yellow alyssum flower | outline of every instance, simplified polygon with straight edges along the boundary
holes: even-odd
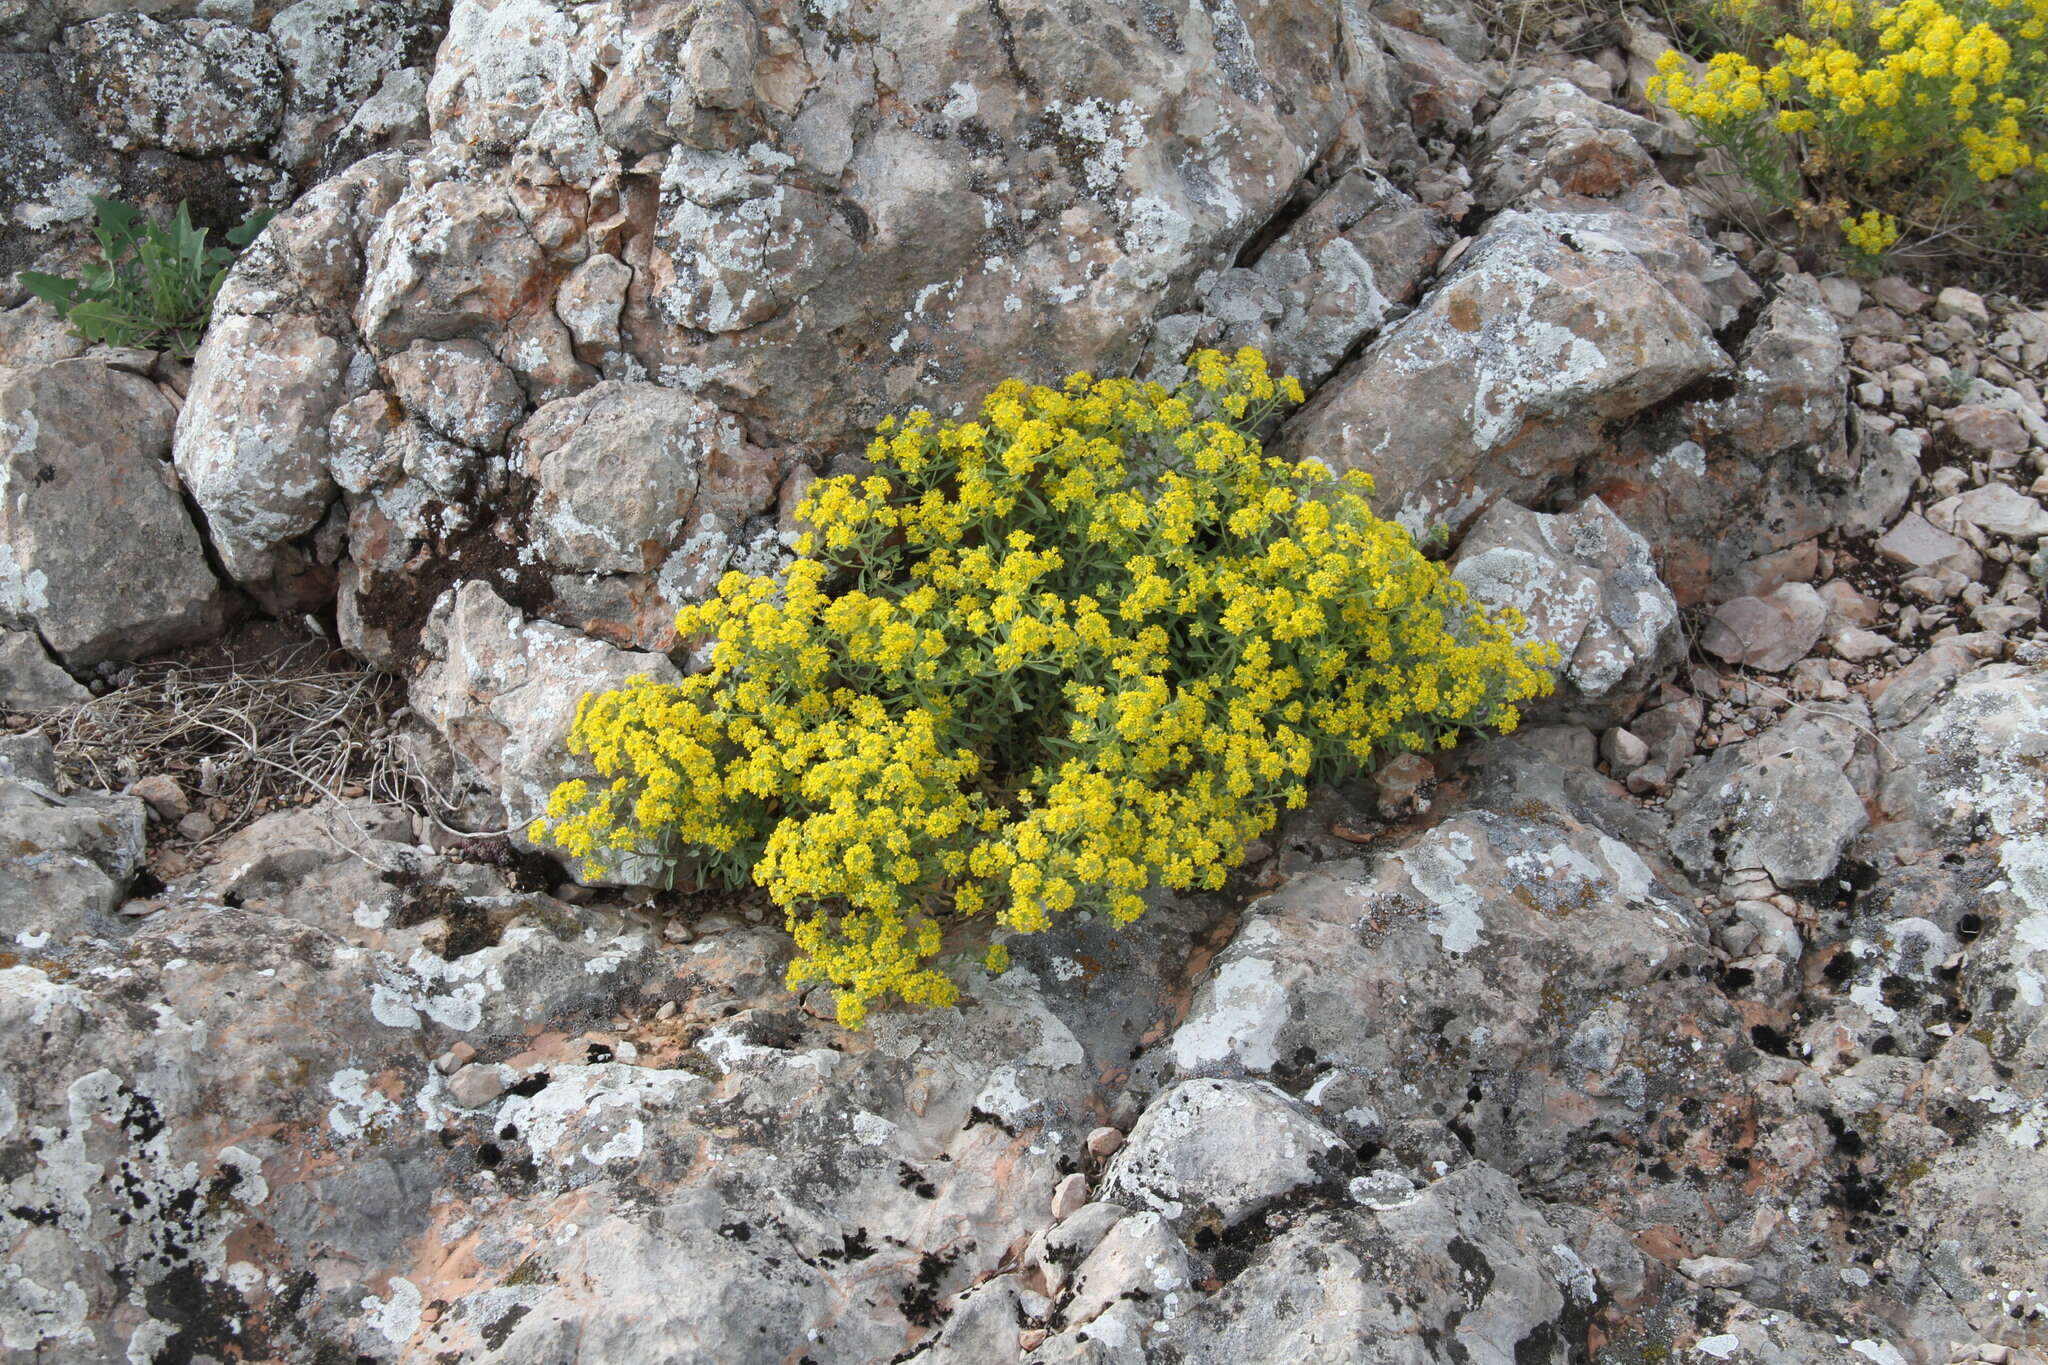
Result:
[[[1178,390],[1075,373],[1057,387],[1004,382],[965,424],[916,410],[878,428],[870,476],[820,479],[798,511],[813,534],[781,577],[728,573],[713,599],[678,615],[680,634],[713,640],[709,669],[670,686],[639,681],[583,700],[570,741],[596,775],[560,786],[534,833],[596,869],[623,855],[694,859],[703,870],[761,885],[783,910],[798,952],[788,985],[830,984],[849,1027],[885,997],[933,1007],[954,1003],[958,986],[936,965],[948,924],[978,917],[1029,934],[1086,910],[1123,925],[1143,913],[1150,893],[1219,888],[1282,808],[1302,805],[1309,786],[1397,748],[1438,748],[1479,727],[1513,728],[1519,702],[1549,691],[1556,651],[1520,642],[1518,618],[1480,612],[1403,528],[1372,513],[1369,478],[1267,456],[1254,432],[1301,388],[1250,350],[1195,352]]]

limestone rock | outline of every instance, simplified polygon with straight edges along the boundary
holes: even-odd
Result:
[[[1495,503],[1469,531],[1452,568],[1475,601],[1491,608],[1514,607],[1529,621],[1529,637],[1556,644],[1561,652],[1560,694],[1537,709],[1580,718],[1623,720],[1662,672],[1676,663],[1679,649],[1677,605],[1659,578],[1647,543],[1595,497],[1567,514],[1539,514],[1506,500]]]
[[[1846,845],[1869,821],[1858,785],[1849,775],[1869,722],[1859,709],[1823,704],[1805,708],[1747,743],[1725,746],[1681,781],[1671,800],[1673,852],[1691,873],[1706,878],[1759,869],[1780,887],[1812,886],[1832,874]],[[1874,783],[1873,771],[1863,780],[1866,788]]]
[[[1143,1211],[1118,1220],[1075,1269],[1073,1291],[1061,1309],[1064,1321],[1077,1327],[1098,1323],[1108,1311],[1126,1299],[1169,1302],[1192,1284],[1194,1266],[1170,1220],[1158,1212]]]
[[[498,451],[525,410],[525,395],[512,373],[474,339],[439,343],[418,342],[385,362],[382,370],[399,400],[439,435],[480,451]]]
[[[644,917],[509,892],[491,869],[411,851],[399,886],[348,851],[349,823],[328,809],[324,836],[298,811],[242,833],[232,907],[196,884],[120,941],[54,940],[0,969],[0,1036],[39,1040],[0,1058],[0,1092],[38,1147],[0,1175],[10,1271],[11,1349],[107,1360],[237,1327],[240,1349],[271,1360],[309,1357],[324,1340],[380,1361],[446,1354],[495,1363],[536,1359],[572,1333],[606,1360],[643,1359],[681,1341],[721,1362],[779,1361],[796,1339],[822,1359],[881,1364],[933,1330],[960,1293],[1042,1225],[1063,1149],[1084,1130],[1102,1058],[1087,1057],[1039,992],[1015,981],[984,985],[974,1011],[879,1015],[854,1039],[791,1008],[780,979],[789,957],[781,933],[730,927],[671,948]],[[521,1078],[482,1111],[463,1110],[432,1058],[460,1042],[515,1064]],[[431,1229],[446,1216],[475,1221],[480,1258],[445,1264]],[[1014,1109],[1017,1135],[988,1120],[981,1096],[1007,1084],[1029,1089],[1038,1118]],[[206,1286],[204,1295],[129,1296],[133,1284]],[[559,1242],[560,1220],[573,1207],[579,1237]],[[653,1020],[657,1000],[682,1004],[669,1020]]]
[[[0,935],[20,945],[64,939],[103,928],[141,865],[144,836],[144,807],[138,798],[87,794],[71,799],[59,798],[46,784],[24,777],[0,778],[0,837],[9,853],[0,863]]]
[[[535,542],[579,626],[646,648],[674,646],[673,615],[685,603],[704,599],[738,554],[775,554],[773,535],[764,518],[775,498],[775,456],[746,442],[733,419],[710,404],[655,384],[607,382],[580,395],[551,403],[536,413],[519,434],[519,458],[536,491],[531,515]],[[608,594],[592,590],[599,581],[612,587]]]
[[[1248,265],[1204,272],[1194,284],[1201,312],[1163,318],[1157,326],[1151,363],[1162,376],[1174,373],[1193,345],[1232,349],[1251,344],[1265,352],[1275,372],[1289,374],[1311,387],[1324,381],[1353,349],[1413,300],[1450,239],[1440,216],[1375,172],[1360,167],[1347,172]]]
[[[82,106],[101,137],[115,149],[158,148],[199,158],[263,145],[277,132],[284,108],[284,76],[270,39],[239,25],[204,18],[162,23],[143,14],[125,13],[99,18],[66,32]]]
[[[1631,847],[1556,806],[1562,774],[1519,746],[1498,761],[1515,765],[1530,785],[1486,799],[1490,809],[1460,811],[1374,860],[1319,864],[1256,902],[1197,990],[1186,1018],[1163,1047],[1170,1074],[1241,1074],[1290,1078],[1329,1125],[1356,1141],[1388,1142],[1387,1127],[1440,1112],[1459,1114],[1478,1155],[1508,1171],[1558,1160],[1584,1125],[1644,1131],[1660,1121],[1648,1093],[1681,1080],[1689,1064],[1650,1041],[1660,1029],[1643,1015],[1703,1003],[1696,993],[1658,1001],[1709,950],[1691,914]]]
[[[1456,532],[1499,496],[1532,502],[1554,491],[1597,446],[1600,424],[1622,420],[1728,363],[1709,330],[1634,253],[1571,215],[1511,212],[1499,215],[1421,304],[1333,380],[1288,424],[1285,447],[1296,456],[1314,454],[1336,469],[1364,469],[1376,479],[1378,498],[1390,514],[1417,531],[1443,520]]]
[[[317,604],[332,592],[332,576],[313,571],[312,555],[294,545],[318,527],[338,493],[327,467],[329,418],[345,394],[349,351],[309,316],[217,316],[195,360],[191,389],[178,418],[174,456],[181,477],[207,519],[209,535],[229,576],[262,598],[280,606]]]
[[[1567,195],[1610,200],[1642,183],[1658,179],[1649,152],[1675,150],[1674,138],[1659,125],[1589,97],[1565,79],[1536,79],[1511,92],[1483,131],[1474,159],[1477,199],[1482,207],[1495,210],[1511,207],[1530,195]]]
[[[2031,541],[2048,534],[2048,512],[2038,499],[2022,494],[2008,484],[1992,482],[1941,502],[1929,509],[1929,520],[1936,525],[1965,523],[1993,535],[2012,540]]]
[[[1701,648],[1732,665],[1780,673],[1810,653],[1823,632],[1828,606],[1816,590],[1806,583],[1787,583],[1761,598],[1742,596],[1720,606],[1700,636]]]
[[[1613,457],[1592,471],[1587,486],[1659,549],[1663,574],[1681,605],[1724,600],[1751,593],[1751,566],[1838,526],[1853,534],[1876,533],[1896,518],[1918,473],[1918,447],[1900,435],[1859,429],[1854,443],[1847,436],[1847,375],[1838,326],[1809,281],[1784,277],[1737,350],[1727,394],[1691,400],[1660,411],[1621,438]]]
[[[1878,548],[1885,558],[1910,570],[1951,570],[1974,579],[1982,572],[1982,557],[1966,542],[1933,526],[1928,520],[1917,513],[1910,513],[1878,540]]]
[[[1234,1224],[1273,1200],[1323,1179],[1326,1160],[1343,1146],[1335,1136],[1300,1111],[1285,1093],[1266,1082],[1203,1079],[1182,1082],[1151,1103],[1131,1132],[1127,1146],[1111,1159],[1102,1179],[1098,1197],[1137,1208],[1151,1208],[1177,1223],[1211,1212],[1226,1225]]]
[[[52,659],[34,631],[0,630],[0,709],[31,712],[65,705],[88,698],[91,693]]]
[[[224,602],[167,464],[174,411],[151,381],[86,358],[0,373],[0,567],[0,625],[34,629],[62,661],[79,668],[107,659],[126,660],[214,635],[223,624]]]
[[[512,839],[524,844],[527,825],[544,810],[554,785],[582,771],[565,744],[578,702],[586,692],[621,687],[630,676],[674,683],[679,675],[665,657],[617,649],[560,626],[531,620],[496,596],[488,584],[471,581],[447,592],[436,604],[421,645],[429,660],[409,691],[411,707],[439,733],[475,777],[503,805]],[[657,870],[647,867],[628,880],[652,878]]]
[[[1569,1310],[1591,1303],[1590,1275],[1561,1252],[1564,1240],[1502,1174],[1476,1163],[1448,1176],[1406,1201],[1387,1208],[1318,1212],[1259,1249],[1249,1267],[1218,1294],[1201,1300],[1174,1327],[1189,1365],[1282,1365],[1291,1361],[1370,1359],[1401,1342],[1402,1359],[1437,1365],[1465,1359],[1515,1360],[1559,1365],[1575,1356],[1565,1323]]]

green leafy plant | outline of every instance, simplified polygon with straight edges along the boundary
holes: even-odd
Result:
[[[213,303],[232,261],[275,215],[264,209],[225,235],[225,245],[208,245],[208,230],[193,226],[187,205],[181,202],[168,225],[147,219],[135,207],[95,196],[96,236],[104,263],[85,267],[80,279],[23,271],[22,282],[33,295],[51,304],[79,336],[90,342],[167,349],[184,358],[192,355],[210,318]]]
[[[753,879],[783,908],[798,951],[789,986],[829,983],[849,1027],[880,997],[943,1006],[958,996],[939,964],[947,929],[977,918],[1022,935],[1050,929],[1056,916],[1092,911],[1121,926],[1145,912],[1147,892],[1219,888],[1282,808],[1303,805],[1310,782],[1335,778],[1388,753],[1438,749],[1479,728],[1514,729],[1518,702],[1549,692],[1555,647],[1528,641],[1514,612],[1488,613],[1402,527],[1370,510],[1370,478],[1266,455],[1255,433],[1302,390],[1250,350],[1196,353],[1180,389],[1074,374],[1059,389],[1006,381],[966,423],[918,410],[883,423],[868,453],[874,473],[820,480],[805,498],[797,561],[781,576],[729,573],[714,599],[679,616],[684,639],[713,639],[709,669],[669,686],[644,682],[584,698],[570,740],[597,776],[562,784],[532,831],[596,871],[655,867],[682,857],[732,881]],[[1000,972],[1007,950],[996,943],[986,962]]]
[[[1662,57],[1647,94],[1689,119],[1706,143],[1722,148],[1750,183],[1809,227],[1837,227],[1853,263],[1878,257],[1903,239],[1929,249],[1984,256],[2038,256],[2048,232],[2048,0],[1702,0],[1689,8],[1693,28],[1713,54],[1699,67],[1675,50]]]

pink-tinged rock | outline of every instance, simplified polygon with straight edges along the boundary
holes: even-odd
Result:
[[[583,772],[583,762],[568,751],[566,742],[578,703],[587,692],[618,688],[635,675],[672,683],[680,676],[664,656],[622,650],[549,622],[532,621],[497,597],[488,584],[472,581],[444,594],[435,605],[420,644],[428,663],[409,688],[410,707],[445,739],[469,774],[502,804],[515,841],[525,842],[527,825],[543,811],[555,784]],[[660,869],[637,866],[621,870],[626,882],[655,880]]]
[[[1832,579],[1818,590],[1829,609],[1829,619],[1860,627],[1871,627],[1884,618],[1882,605],[1859,591],[1845,579]]]
[[[1379,766],[1371,775],[1377,809],[1385,819],[1400,819],[1429,809],[1428,794],[1437,781],[1434,767],[1426,756],[1412,752],[1397,755]]]
[[[320,320],[302,313],[270,316],[241,315],[216,318],[196,358],[190,392],[178,417],[174,455],[180,477],[207,519],[208,533],[229,576],[277,609],[314,607],[333,595],[333,573],[308,559],[295,542],[319,525],[338,493],[327,466],[329,419],[346,394],[347,347],[324,330]]]
[[[1454,134],[1470,133],[1478,105],[1489,95],[1485,75],[1432,37],[1394,27],[1384,29],[1387,48],[1407,82],[1409,116],[1418,131],[1440,130]]]
[[[1074,1172],[1063,1178],[1055,1188],[1050,1205],[1050,1212],[1055,1221],[1063,1221],[1077,1213],[1088,1203],[1088,1178],[1080,1172]]]
[[[1868,285],[1869,294],[1880,303],[1902,314],[1911,315],[1926,309],[1932,297],[1897,276],[1883,276]]]
[[[553,574],[566,616],[588,630],[644,647],[665,649],[674,645],[673,618],[679,607],[707,596],[722,574],[737,562],[766,571],[780,548],[772,518],[777,470],[775,454],[747,443],[733,418],[706,402],[655,384],[609,381],[576,396],[543,406],[521,431],[516,458],[536,489],[531,516],[532,534],[543,565]]]
[[[1929,520],[1945,525],[1967,523],[1995,536],[2018,541],[2032,541],[2048,534],[2048,511],[2037,498],[2021,493],[2005,483],[1990,483],[1943,501],[1929,509]]]
[[[498,451],[525,410],[526,397],[513,374],[479,342],[465,339],[447,342],[417,342],[383,364],[383,372],[400,402],[445,438],[481,451]]]
[[[1649,152],[1674,150],[1674,139],[1662,126],[1590,97],[1566,79],[1541,77],[1512,90],[1481,134],[1473,159],[1477,197],[1482,207],[1499,210],[1533,195],[1576,196],[1593,199],[1614,199],[1639,185],[1659,179]]]
[[[1661,573],[1682,605],[1721,601],[1755,591],[1772,557],[1833,529],[1872,535],[1890,523],[1906,500],[1919,467],[1912,439],[1859,426],[1853,443],[1848,437],[1847,374],[1837,325],[1807,277],[1779,277],[1772,297],[1741,344],[1724,390],[1663,409],[1621,436],[1612,455],[1587,468],[1587,485],[1658,548]]]
[[[1909,513],[1877,542],[1879,551],[1888,560],[1909,570],[1922,572],[1950,570],[1973,580],[1982,574],[1982,557],[1965,541],[1936,527],[1918,513]]]
[[[422,189],[407,190],[378,226],[366,246],[364,288],[353,314],[362,336],[378,353],[394,353],[420,339],[441,340],[467,336],[489,339],[553,287],[544,256],[508,190],[496,184],[444,180]]]
[[[1767,672],[1781,672],[1810,653],[1821,634],[1827,615],[1827,604],[1809,584],[1787,584],[1763,597],[1741,597],[1721,605],[1700,636],[1700,647],[1731,664]]]
[[[1829,645],[1837,657],[1853,662],[1865,662],[1878,657],[1895,647],[1895,641],[1885,635],[1856,626],[1845,626],[1834,631],[1829,637]]]
[[[1972,404],[1953,408],[1944,416],[1943,429],[1950,438],[1965,448],[1981,456],[2018,454],[2028,450],[2030,442],[2029,434],[2017,414],[2002,408]]]

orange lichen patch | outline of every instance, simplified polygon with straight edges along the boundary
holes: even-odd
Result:
[[[1693,1254],[1685,1242],[1682,1231],[1674,1225],[1659,1224],[1641,1230],[1634,1237],[1634,1244],[1648,1256],[1667,1265],[1676,1265],[1679,1261],[1690,1258]]]

